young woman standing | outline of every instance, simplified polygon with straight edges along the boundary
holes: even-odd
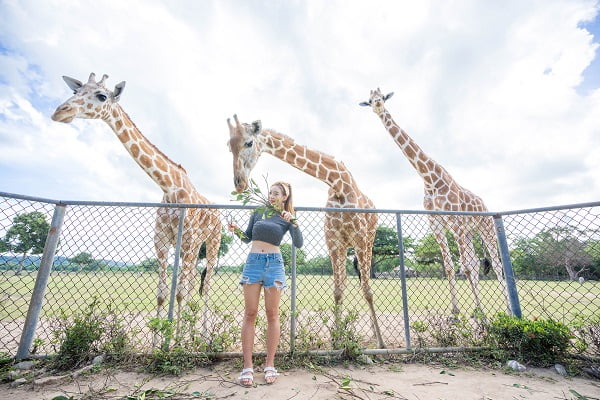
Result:
[[[279,307],[282,290],[287,287],[283,261],[279,247],[285,233],[289,231],[292,238],[292,244],[299,249],[303,244],[302,234],[294,217],[291,186],[285,182],[277,182],[270,186],[268,200],[275,209],[282,212],[267,216],[264,212],[256,211],[252,215],[247,228],[242,239],[245,243],[251,243],[251,248],[242,272],[240,283],[243,287],[245,308],[241,334],[243,357],[243,369],[238,379],[241,385],[249,387],[254,383],[252,355],[255,335],[255,325],[260,297],[261,288],[264,292],[264,298],[267,321],[267,352],[264,371],[266,384],[273,384],[279,375],[274,366],[274,360],[280,337]],[[229,230],[233,232],[239,228],[233,224],[229,224]]]

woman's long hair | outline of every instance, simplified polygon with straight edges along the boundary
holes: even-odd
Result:
[[[278,186],[282,191],[284,195],[287,195],[287,199],[284,201],[283,206],[283,210],[290,212],[293,216],[294,214],[293,202],[292,193],[292,189],[290,184],[286,182],[280,181],[276,182],[271,186]]]

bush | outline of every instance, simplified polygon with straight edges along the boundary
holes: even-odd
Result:
[[[600,316],[598,315],[591,316],[577,315],[571,324],[574,330],[575,339],[574,344],[575,350],[580,353],[589,353],[594,356],[600,356]]]
[[[58,370],[66,370],[80,366],[90,361],[94,356],[108,352],[114,359],[119,359],[126,353],[130,343],[122,323],[110,306],[104,311],[100,311],[100,302],[94,299],[82,313],[71,318],[63,311],[58,322],[58,328],[53,331],[53,335],[60,344],[58,352],[51,365]]]
[[[530,320],[509,316],[503,313],[498,313],[490,323],[489,334],[491,345],[504,352],[503,356],[519,360],[530,365],[548,366],[565,358],[570,342],[571,336],[569,328],[564,324],[551,320],[538,319]]]

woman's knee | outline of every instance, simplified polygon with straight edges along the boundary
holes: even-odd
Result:
[[[257,309],[246,309],[244,312],[244,318],[249,321],[255,321],[257,317],[258,311]]]

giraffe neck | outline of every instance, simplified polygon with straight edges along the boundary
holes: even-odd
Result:
[[[132,157],[138,164],[158,186],[162,189],[165,194],[165,201],[186,203],[191,201],[193,196],[196,192],[187,175],[185,170],[181,165],[174,162],[161,151],[145,137],[133,122],[126,112],[116,103],[110,116],[103,119],[112,129]]]
[[[388,111],[384,110],[379,116],[385,127],[410,163],[423,179],[425,184],[426,191],[431,191],[435,190],[435,186],[443,182],[448,184],[451,179],[450,176],[444,168],[434,160],[426,155],[425,153],[408,134],[399,127],[393,119]]]
[[[337,161],[331,156],[296,143],[292,139],[273,130],[267,129],[263,131],[264,138],[263,151],[267,152],[296,168],[320,180],[328,185],[335,195],[340,197],[346,195],[351,191],[360,192],[352,175],[341,161]]]

